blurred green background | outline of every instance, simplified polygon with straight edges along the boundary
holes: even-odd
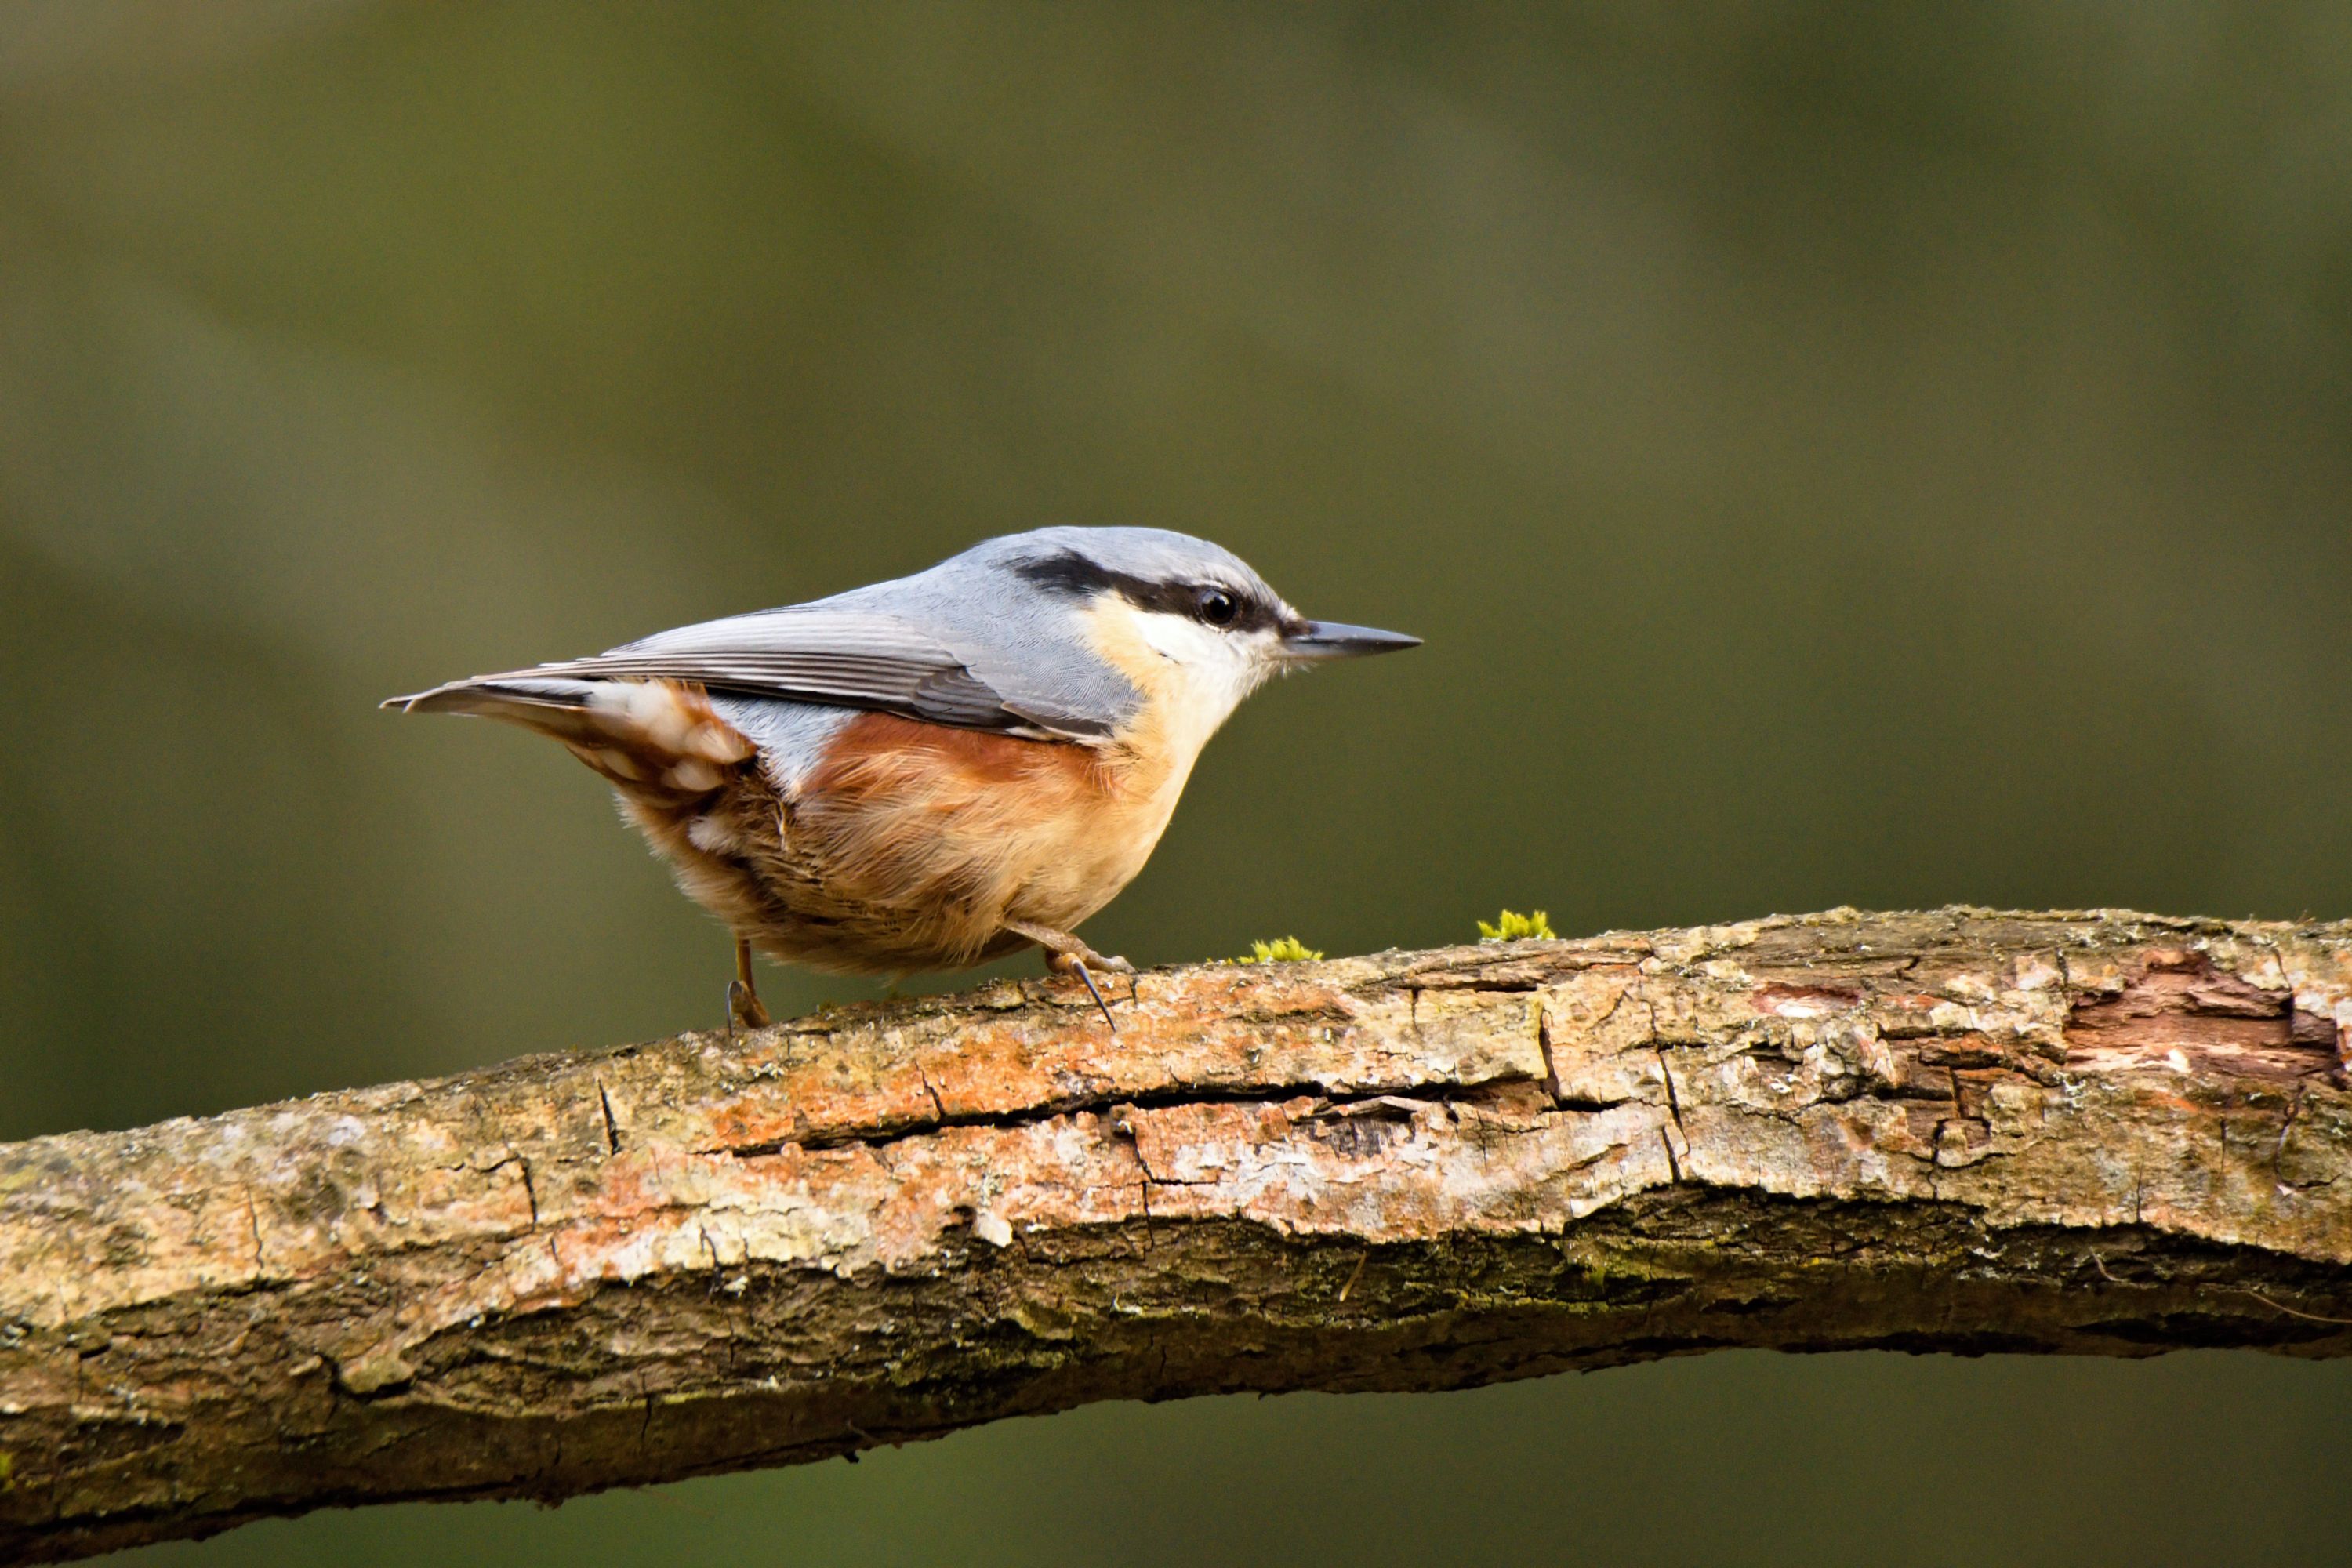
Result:
[[[376,713],[381,696],[915,569],[979,537],[1051,521],[1156,523],[1227,542],[1309,613],[1417,631],[1426,649],[1268,691],[1213,746],[1155,862],[1087,935],[1147,963],[1225,953],[1287,931],[1335,952],[1462,940],[1500,904],[1545,906],[1563,933],[1854,904],[2126,905],[2227,914],[2352,913],[2352,10],[2335,0],[1830,5],[377,4],[363,0],[0,0],[0,1137],[150,1120],[716,1022],[727,949],[560,750],[509,731]],[[1465,1394],[1101,1407],[840,1464],[573,1502],[382,1510],[255,1527],[152,1562],[822,1563],[2338,1561],[2352,1521],[2347,1369],[2210,1353],[2138,1363],[1721,1356]],[[861,987],[772,971],[769,1000],[796,1010]]]

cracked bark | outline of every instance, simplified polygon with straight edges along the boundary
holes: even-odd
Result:
[[[0,1557],[55,1560],[323,1506],[398,1499],[569,1495],[602,1487],[821,1458],[1094,1400],[1238,1390],[1444,1388],[1724,1346],[2145,1353],[2187,1345],[2253,1345],[2311,1357],[2352,1352],[2352,927],[1952,911],[1808,918],[1294,964],[1148,973],[1110,1037],[1074,983],[999,984],[962,996],[831,1011],[735,1039],[706,1033],[114,1133],[53,1136],[0,1149]]]

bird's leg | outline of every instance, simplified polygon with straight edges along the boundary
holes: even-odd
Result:
[[[749,942],[739,937],[735,942],[736,978],[730,983],[727,993],[730,1034],[739,1024],[748,1029],[766,1028],[772,1024],[772,1018],[757,995]]]
[[[1111,973],[1132,974],[1135,967],[1123,957],[1102,955],[1075,934],[1028,921],[1005,921],[1002,928],[1035,943],[1053,957],[1080,963],[1091,968]]]
[[[1046,952],[1049,970],[1076,975],[1092,997],[1112,1032],[1118,1033],[1118,1025],[1093,978],[1089,969],[1132,974],[1134,966],[1122,957],[1101,955],[1075,934],[1026,921],[1006,921],[1003,929],[1036,943]]]

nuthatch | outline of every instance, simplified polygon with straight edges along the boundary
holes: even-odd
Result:
[[[1273,675],[1315,662],[1413,647],[1412,636],[1303,619],[1242,561],[1214,543],[1157,529],[1057,527],[989,540],[918,574],[798,605],[669,630],[598,656],[453,682],[383,706],[499,718],[553,737],[615,787],[624,813],[674,865],[680,887],[737,935],[730,1017],[754,1028],[770,1021],[753,988],[750,951],[826,970],[885,974],[964,967],[1034,943],[1102,1003],[1088,970],[1131,972],[1071,933],[1138,874],[1163,831],[1201,749],[1244,697]]]

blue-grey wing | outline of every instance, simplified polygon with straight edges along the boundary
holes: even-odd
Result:
[[[1027,692],[1003,690],[973,673],[965,658],[900,616],[870,609],[819,604],[752,613],[667,631],[596,656],[475,678],[403,702],[409,707],[432,708],[443,692],[520,681],[667,679],[698,683],[714,693],[890,712],[931,723],[1052,739],[1096,741],[1109,731],[1104,719]]]

